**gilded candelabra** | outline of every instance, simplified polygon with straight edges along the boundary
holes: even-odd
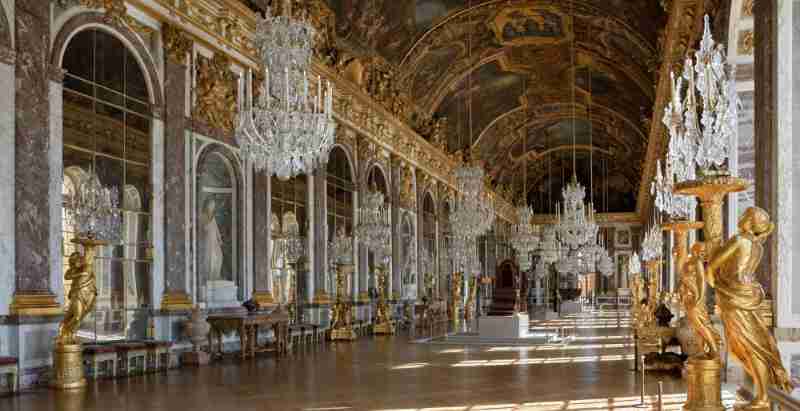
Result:
[[[337,264],[336,282],[337,286],[337,291],[336,300],[333,307],[331,326],[331,340],[346,340],[348,341],[356,339],[356,335],[352,327],[352,303],[347,300],[345,292],[345,284],[347,276],[352,275],[354,268],[354,264]]]
[[[69,267],[65,274],[65,280],[71,281],[71,286],[68,296],[68,305],[65,316],[60,325],[56,339],[53,357],[54,365],[54,380],[51,386],[61,390],[83,388],[86,384],[83,367],[81,344],[77,337],[77,333],[84,318],[94,309],[97,293],[94,263],[97,247],[107,245],[108,242],[91,238],[76,238],[71,241],[83,247],[84,253],[74,252],[69,256]]]
[[[380,265],[377,270],[378,294],[378,298],[376,310],[376,319],[373,332],[376,334],[383,334],[390,335],[394,334],[394,323],[391,318],[388,305],[386,299],[387,270],[385,265]]]

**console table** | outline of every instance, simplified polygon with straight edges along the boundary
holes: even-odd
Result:
[[[217,314],[208,316],[207,321],[211,327],[208,337],[210,352],[215,355],[222,355],[222,335],[235,332],[239,335],[241,347],[241,358],[254,357],[256,352],[262,352],[273,348],[279,356],[288,353],[288,331],[289,317],[287,313],[283,311],[265,313],[231,314]],[[262,347],[257,347],[257,340],[258,330],[260,326],[272,327],[275,339],[274,347]],[[215,338],[217,343],[216,351],[214,347]]]

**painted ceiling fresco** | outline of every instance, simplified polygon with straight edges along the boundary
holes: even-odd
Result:
[[[653,68],[657,66],[660,36],[667,16],[657,0],[428,0],[405,1],[387,0],[329,0],[335,13],[338,41],[354,49],[374,52],[396,67],[395,81],[407,92],[422,117],[448,117],[447,148],[452,152],[471,146],[484,162],[496,184],[510,184],[521,191],[522,158],[562,161],[572,143],[572,120],[576,118],[576,144],[581,145],[580,154],[595,153],[616,167],[610,175],[609,198],[610,211],[633,211],[644,156],[655,91]],[[546,176],[541,169],[529,165],[529,179],[549,180],[555,193],[560,193],[560,180]],[[583,166],[588,175],[588,159]],[[563,165],[572,168],[572,160]]]

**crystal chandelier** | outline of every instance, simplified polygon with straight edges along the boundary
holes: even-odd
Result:
[[[654,223],[645,235],[642,245],[642,260],[649,261],[660,259],[662,257],[663,247],[663,237],[660,228]]]
[[[118,202],[119,198],[119,193],[116,187],[109,188],[103,187],[96,174],[91,174],[75,188],[75,191],[68,196],[65,202],[66,219],[68,224],[73,227],[77,237],[102,240],[114,243],[118,242],[120,237],[122,220]]]
[[[454,208],[451,212],[449,218],[454,237],[477,237],[487,232],[491,227],[495,219],[493,201],[484,190],[484,182],[485,172],[478,162],[465,161],[454,171],[458,193]]]
[[[585,188],[577,182],[577,176],[573,174],[572,182],[563,189],[562,193],[564,201],[562,205],[563,209],[557,208],[557,222],[556,227],[560,241],[571,249],[576,249],[593,241],[597,236],[599,228],[595,221],[595,211],[590,203],[588,207],[584,204],[585,192]]]
[[[687,57],[682,76],[676,80],[672,75],[672,98],[665,111],[662,121],[668,128],[670,140],[667,160],[677,183],[694,179],[696,167],[705,175],[728,172],[725,168],[730,152],[730,141],[736,132],[737,112],[739,103],[735,88],[735,76],[733,67],[729,65],[722,44],[716,44],[711,35],[709,16],[704,17],[705,24],[703,37],[699,49],[694,55],[694,59]]]
[[[327,80],[324,87],[318,75],[315,93],[311,89],[307,75],[311,67],[311,58],[316,31],[308,21],[292,19],[290,7],[286,7],[286,16],[272,16],[268,8],[264,18],[258,18],[254,41],[264,74],[257,101],[250,96],[246,107],[240,115],[236,136],[243,159],[252,163],[257,171],[268,170],[284,181],[300,174],[307,174],[326,162],[333,144],[336,125],[332,115],[333,87]]]
[[[511,227],[510,239],[509,240],[513,248],[515,249],[520,260],[520,266],[522,266],[522,261],[528,261],[527,267],[530,268],[530,254],[536,250],[538,246],[539,238],[538,227],[530,223],[534,211],[528,206],[520,206],[517,210],[519,221]]]
[[[696,198],[673,193],[676,182],[676,175],[673,171],[671,160],[674,156],[668,156],[667,163],[662,174],[661,160],[657,160],[656,172],[656,176],[651,186],[651,193],[655,198],[654,203],[656,208],[660,211],[668,215],[677,219],[688,219],[691,214],[696,208]]]
[[[339,228],[335,237],[329,244],[329,249],[335,263],[346,265],[353,264],[353,240],[352,236],[347,236],[343,228]]]
[[[383,262],[391,256],[391,232],[390,217],[384,202],[384,194],[373,185],[365,196],[359,211],[359,220],[355,232],[360,242],[366,245],[375,255],[377,260]]]
[[[614,267],[613,262],[611,258],[608,253],[604,250],[603,254],[601,255],[597,264],[597,270],[605,277],[611,277],[614,273]]]
[[[560,245],[557,240],[556,237],[555,227],[551,225],[544,226],[542,237],[540,244],[540,254],[541,260],[548,264],[553,264],[559,259]]]

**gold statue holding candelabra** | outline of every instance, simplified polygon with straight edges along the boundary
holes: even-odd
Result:
[[[766,210],[756,207],[746,209],[739,222],[739,233],[727,241],[710,259],[705,272],[708,282],[717,292],[717,302],[730,350],[743,365],[747,373],[752,379],[754,387],[753,399],[745,408],[751,410],[763,410],[770,409],[766,391],[769,385],[774,385],[788,392],[792,390],[793,386],[788,374],[782,364],[776,342],[763,318],[758,312],[764,297],[762,286],[752,277],[763,255],[765,240],[775,229]],[[702,273],[704,269],[702,263],[697,262],[697,270]]]
[[[386,301],[386,293],[387,277],[385,265],[381,265],[377,270],[378,301],[377,301],[375,322],[374,329],[374,334],[386,334],[390,335],[394,334],[394,323],[391,319],[388,305]]]
[[[700,339],[702,345],[700,352],[707,358],[717,358],[720,344],[720,335],[712,324],[706,308],[705,297],[705,280],[702,269],[706,254],[706,248],[704,243],[698,242],[692,246],[691,255],[688,260],[682,268],[678,291],[690,325]]]
[[[337,264],[336,281],[337,287],[336,300],[333,306],[331,324],[331,340],[356,340],[356,335],[352,327],[352,303],[346,300],[345,287],[345,280],[347,276],[352,275],[354,268],[354,264]]]

